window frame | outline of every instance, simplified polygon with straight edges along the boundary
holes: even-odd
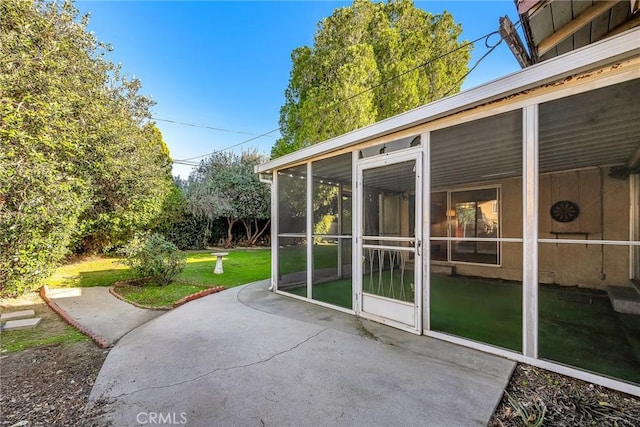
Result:
[[[465,187],[456,187],[448,189],[432,189],[430,193],[446,193],[446,199],[445,220],[447,224],[445,237],[430,236],[430,241],[445,241],[447,250],[447,260],[430,260],[433,264],[441,265],[456,264],[498,268],[502,268],[502,243],[505,241],[520,241],[523,239],[506,239],[502,237],[502,184],[488,184],[484,185]],[[452,204],[452,193],[478,191],[485,191],[488,190],[495,190],[497,199],[493,202],[497,204],[498,226],[497,237],[481,238],[476,237],[470,238],[464,238],[454,237],[452,231],[453,231],[452,222],[449,212],[453,209]],[[453,243],[463,241],[482,242],[486,241],[490,242],[495,241],[497,245],[496,263],[489,263],[454,260],[452,256]]]

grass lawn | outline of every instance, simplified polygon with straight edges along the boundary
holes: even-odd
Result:
[[[216,258],[211,255],[211,251],[187,252],[187,264],[185,270],[175,280],[211,286],[224,286],[228,288],[270,278],[271,267],[271,252],[269,248],[261,249],[233,249],[226,251],[230,254],[223,258],[224,273],[220,275],[213,274]]]
[[[113,258],[94,257],[62,266],[55,270],[51,277],[44,282],[51,287],[79,287],[110,286],[117,281],[128,280],[133,278],[129,268],[121,263],[121,258]]]
[[[180,282],[174,282],[164,286],[156,286],[152,285],[146,286],[136,286],[130,285],[117,287],[115,290],[118,294],[128,301],[132,301],[147,307],[157,308],[170,306],[175,302],[186,296],[209,288],[209,286],[192,284]]]
[[[215,286],[224,286],[228,288],[260,280],[270,278],[270,248],[264,249],[231,249],[223,261],[224,273],[220,275],[213,274],[216,258],[208,251],[187,251],[186,267],[177,277],[175,282],[167,286],[148,285],[143,287],[137,286],[118,287],[116,291],[127,300],[151,307],[161,307],[169,305],[187,295]],[[45,283],[51,287],[77,287],[110,286],[119,281],[132,279],[133,275],[128,268],[122,263],[120,258],[100,258],[96,257],[59,267]]]

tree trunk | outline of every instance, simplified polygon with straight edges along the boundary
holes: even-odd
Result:
[[[263,234],[265,232],[271,221],[270,218],[260,230],[258,223],[258,219],[254,219],[252,224],[250,220],[242,219],[242,224],[244,225],[247,238],[247,245],[251,247],[255,245],[257,241]]]
[[[245,229],[247,240],[247,244],[248,246],[252,246],[251,237],[252,239],[252,228],[251,223],[249,220],[243,219],[241,221]]]
[[[232,245],[233,236],[232,231],[233,226],[237,220],[238,219],[230,218],[232,217],[227,217],[228,226],[227,233],[227,238],[224,247],[229,249]]]
[[[265,232],[271,221],[271,219],[268,220],[265,224],[262,229],[258,229],[258,222],[256,218],[255,221],[255,229],[256,231],[253,236],[251,236],[250,242],[250,246],[254,246],[256,242],[262,235]]]
[[[203,248],[206,248],[208,244],[208,240],[210,236],[211,232],[210,230],[211,228],[211,219],[207,218],[204,230],[203,231]]]

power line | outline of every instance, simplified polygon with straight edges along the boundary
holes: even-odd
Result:
[[[485,57],[495,49],[502,41],[501,39],[493,45],[489,45],[489,39],[494,35],[499,35],[499,30],[495,30],[473,40],[465,43],[452,50],[431,58],[412,68],[379,83],[350,96],[335,102],[322,109],[322,113],[335,108],[340,104],[351,100],[363,94],[373,90],[430,64],[468,46],[472,45],[484,39],[485,45],[490,50],[482,56],[467,73],[454,83],[449,91],[441,97],[445,97],[455,89],[459,83],[471,73]]]
[[[258,134],[250,132],[220,128],[206,125],[196,124],[167,119],[152,117],[153,120],[170,123],[186,126],[198,128],[202,128],[216,131],[233,133],[249,135],[258,135]]]
[[[498,47],[502,43],[503,39],[501,37],[499,41],[492,45],[488,45],[488,37],[485,41],[485,45],[488,49],[475,63],[464,75],[453,84],[451,89],[442,96],[445,97],[449,95],[458,84],[468,76],[471,72],[475,70],[480,63],[482,61]]]
[[[339,100],[320,110],[321,113],[335,108],[340,104],[346,102],[402,77],[410,73],[428,65],[434,62],[458,51],[466,47],[474,44],[481,40],[485,40],[485,46],[489,49],[474,65],[465,75],[460,78],[444,96],[447,96],[457,85],[461,81],[469,75],[479,64],[485,58],[503,41],[501,39],[493,45],[489,45],[488,40],[492,36],[500,33],[497,29],[473,40],[465,43],[451,50],[429,59],[414,67],[401,73],[389,78],[386,80],[347,97]],[[214,151],[210,153],[186,159],[178,160],[175,162],[189,162],[187,161],[198,159],[231,149],[280,130],[279,127],[272,130],[238,143],[222,149]],[[520,24],[517,21],[516,25]]]
[[[217,150],[206,154],[185,159],[177,160],[173,163],[184,164],[189,161],[206,157],[231,149],[249,142],[269,135],[279,130],[279,127],[264,133],[258,135],[254,137],[240,142],[222,149]]]
[[[477,42],[484,39],[486,43],[490,36],[500,33],[496,30],[469,42],[465,43],[450,51],[444,53],[432,58],[430,58],[424,62],[414,67],[388,79],[375,85],[354,94],[341,100],[337,101],[326,108],[326,110],[333,108],[339,104],[350,100],[363,94],[373,90],[388,83],[404,76],[410,73],[428,65],[453,53]]]
[[[172,163],[175,164],[190,166],[197,166],[198,164],[198,162],[189,161],[185,160],[173,160]]]

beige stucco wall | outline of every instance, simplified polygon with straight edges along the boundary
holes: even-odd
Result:
[[[597,240],[629,240],[629,180],[618,180],[608,177],[608,168],[583,170],[541,175],[539,179],[539,237],[546,239],[580,239]],[[539,279],[541,283],[554,283],[562,285],[575,285],[603,289],[611,285],[624,285],[628,283],[629,273],[629,247],[622,246],[540,243],[539,248]],[[501,250],[501,266],[484,266],[459,263],[454,263],[457,274],[521,281],[522,277],[522,244],[503,242]],[[501,189],[502,237],[522,237],[522,179],[510,179],[499,182]],[[578,204],[580,211],[579,218],[569,223],[558,223],[550,217],[550,207],[559,200],[571,200]]]
[[[604,240],[629,240],[629,180],[617,180],[609,177],[607,168],[592,169],[540,176],[540,221],[539,230],[541,238]],[[623,285],[629,282],[629,248],[624,246],[549,244],[540,244],[539,249],[539,261],[540,277],[542,282],[603,288],[610,285]],[[550,206],[560,200],[570,200],[576,202],[580,208],[580,215],[574,222],[563,224],[552,220],[549,213]]]

